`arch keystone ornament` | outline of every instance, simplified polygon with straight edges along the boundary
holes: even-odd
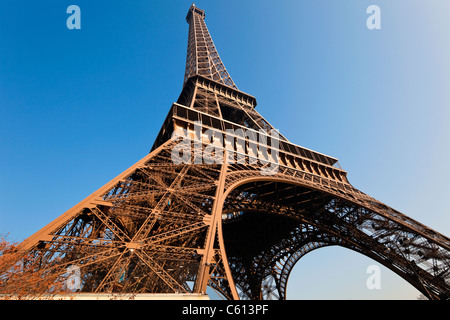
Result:
[[[205,23],[205,11],[191,5],[186,17],[189,27],[186,67],[183,88],[177,102],[172,105],[149,154],[39,231],[22,242],[19,248],[39,260],[41,267],[63,275],[69,266],[78,266],[78,292],[101,293],[205,293],[208,286],[227,299],[286,299],[286,287],[290,272],[301,257],[318,248],[335,245],[345,247],[367,256],[398,274],[430,299],[449,299],[450,239],[360,191],[349,183],[346,171],[340,167],[336,158],[296,145],[277,132],[256,110],[256,98],[238,89],[222,62]],[[223,151],[223,161],[204,162],[203,154],[214,156]],[[189,146],[192,152],[183,152],[183,161],[174,162],[172,158],[180,158],[180,143]],[[223,138],[215,140],[213,131]],[[254,136],[260,137],[256,145]],[[267,172],[268,166],[276,169]],[[184,132],[184,136],[173,133]]]

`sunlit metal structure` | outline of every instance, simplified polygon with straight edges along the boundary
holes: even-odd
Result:
[[[99,293],[204,293],[209,286],[226,299],[286,299],[286,286],[293,267],[304,255],[318,248],[336,245],[353,250],[371,258],[399,275],[431,299],[449,299],[450,239],[358,190],[347,180],[347,172],[340,167],[337,159],[294,144],[278,133],[256,110],[256,98],[238,89],[224,66],[205,23],[205,12],[193,5],[189,9],[186,19],[189,24],[186,69],[183,88],[177,102],[173,104],[149,154],[95,192],[23,242],[20,247],[42,261],[42,268],[51,268],[63,274],[70,265],[80,269],[80,292]],[[223,161],[207,161],[223,152]],[[275,171],[264,171],[275,164]],[[174,137],[174,132],[184,133]]]

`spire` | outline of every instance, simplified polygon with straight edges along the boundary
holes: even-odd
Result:
[[[196,75],[200,75],[236,89],[237,88],[227,71],[216,49],[205,23],[205,12],[192,4],[185,19],[189,24],[189,30],[187,54],[186,67],[184,83],[191,77]]]

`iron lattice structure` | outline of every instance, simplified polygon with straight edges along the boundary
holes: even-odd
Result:
[[[274,128],[255,110],[256,98],[238,90],[220,58],[205,24],[205,12],[192,5],[186,18],[189,25],[186,70],[183,88],[177,102],[173,104],[149,154],[98,190],[23,242],[20,247],[41,261],[42,268],[49,268],[62,274],[73,264],[81,270],[81,292],[148,293],[204,293],[208,285],[227,299],[286,299],[286,288],[289,275],[297,261],[306,254],[320,247],[337,245],[348,248],[371,258],[395,272],[431,299],[449,299],[450,239],[358,190],[349,183],[346,172],[338,166],[337,159],[291,143],[283,135],[273,136]],[[227,161],[208,163],[195,152],[187,155],[185,163],[174,163],[173,156],[174,148],[179,148],[182,137],[172,138],[173,133],[181,128],[189,134],[188,146],[204,153],[213,143],[218,150],[227,150]],[[246,132],[266,132],[267,150],[254,149],[247,135],[239,152],[229,151],[243,138],[235,134],[241,129]],[[262,151],[277,156],[278,170],[269,175],[262,173],[268,162],[252,161]],[[216,141],[206,130],[213,130],[226,138]]]

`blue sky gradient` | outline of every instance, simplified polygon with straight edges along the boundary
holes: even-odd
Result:
[[[196,1],[196,5],[206,11],[206,22],[224,64],[239,89],[256,97],[258,102],[257,110],[286,137],[294,143],[338,158],[355,187],[445,235],[450,235],[450,174],[448,169],[450,128],[450,2],[446,0],[354,0],[208,1]],[[34,233],[147,154],[171,105],[181,92],[185,66],[188,26],[184,19],[191,2],[183,0],[158,1],[140,0],[127,1],[45,0],[38,1],[2,0],[0,4],[0,158],[0,234],[10,233],[10,238],[19,242]],[[306,256],[295,267],[288,286],[288,299],[415,299],[420,293],[383,266],[381,290],[368,290],[366,268],[375,262],[348,250],[336,247],[320,249]],[[370,30],[366,28],[367,7],[373,3],[381,7],[381,30]],[[73,3],[81,8],[81,30],[70,30],[66,28],[67,7]]]

